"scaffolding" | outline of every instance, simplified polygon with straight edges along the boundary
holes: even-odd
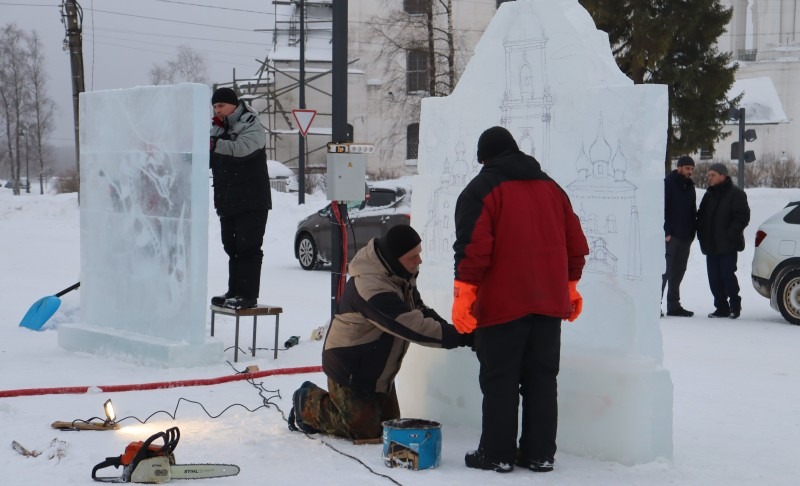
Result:
[[[294,170],[298,170],[299,146],[298,138],[300,133],[292,114],[292,109],[297,108],[297,93],[302,83],[305,89],[311,92],[309,107],[317,111],[313,126],[304,138],[305,168],[307,173],[324,172],[326,168],[325,160],[327,144],[330,140],[331,128],[331,109],[330,76],[332,72],[329,47],[332,34],[332,0],[306,0],[287,1],[274,0],[275,28],[269,30],[273,33],[271,51],[262,59],[257,61],[259,65],[253,77],[239,78],[234,68],[231,83],[220,83],[214,87],[226,86],[233,88],[241,99],[245,100],[260,113],[261,122],[267,133],[267,157],[282,162]],[[317,54],[305,62],[305,79],[301,82],[298,52],[301,34],[305,37],[306,51],[309,52],[309,41],[328,45],[327,60],[317,46],[311,46]],[[302,1],[306,10],[303,25],[300,25],[299,5]]]

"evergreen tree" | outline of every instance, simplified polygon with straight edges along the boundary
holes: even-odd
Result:
[[[710,146],[722,136],[729,105],[726,94],[733,82],[737,66],[730,63],[730,54],[720,53],[716,47],[716,40],[725,31],[733,10],[722,7],[719,0],[580,0],[581,4],[590,12],[599,30],[607,32],[617,64],[636,84],[650,83],[667,85],[669,96],[667,147],[665,158],[665,172],[671,170],[671,158]]]

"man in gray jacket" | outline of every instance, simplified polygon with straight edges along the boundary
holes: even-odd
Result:
[[[455,328],[423,303],[416,285],[416,279],[421,261],[421,239],[414,229],[406,225],[398,225],[391,228],[384,237],[373,239],[357,253],[348,268],[350,275],[324,343],[322,358],[323,371],[327,376],[328,392],[310,382],[306,382],[294,393],[292,409],[289,416],[289,429],[312,433],[320,432],[356,440],[380,438],[382,431],[382,421],[401,418],[393,381],[411,342],[430,347],[450,349],[469,344],[469,336],[462,337]]]
[[[268,213],[271,208],[271,196],[265,148],[266,134],[258,119],[258,114],[237,97],[236,93],[230,88],[219,88],[213,93],[212,102],[214,113],[211,130],[210,162],[213,178],[215,208],[220,219],[221,236],[223,247],[229,258],[228,271],[228,284],[226,293],[212,298],[210,304],[236,309],[256,307],[259,293],[261,268],[263,256],[262,245]]]

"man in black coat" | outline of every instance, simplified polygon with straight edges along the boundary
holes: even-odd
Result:
[[[743,233],[750,221],[750,210],[745,192],[734,185],[728,174],[728,168],[720,162],[710,165],[708,172],[708,187],[699,207],[697,221],[697,232],[702,252],[706,257],[709,285],[714,298],[715,312],[708,314],[709,318],[739,318],[741,310],[741,300],[736,274],[738,253],[744,249],[745,243]]]
[[[696,232],[696,195],[694,183],[691,178],[695,167],[695,161],[689,156],[683,156],[678,160],[677,168],[665,177],[665,195],[664,218],[666,271],[662,276],[662,296],[665,288],[669,283],[667,295],[667,316],[692,317],[694,313],[682,307],[680,301],[680,285],[685,273],[690,252],[690,248]]]

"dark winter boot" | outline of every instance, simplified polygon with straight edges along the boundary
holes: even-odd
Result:
[[[243,309],[252,308],[257,306],[257,299],[250,299],[238,296],[226,299],[223,304],[223,307],[233,309]]]
[[[723,309],[718,309],[708,315],[709,318],[727,318],[731,315],[730,311]]]
[[[222,307],[224,304],[225,300],[226,300],[235,296],[230,292],[226,292],[225,294],[217,296],[213,296],[211,299],[211,305]]]
[[[312,434],[320,432],[315,428],[308,424],[303,420],[302,415],[309,390],[316,387],[316,385],[309,381],[307,381],[302,384],[300,388],[295,391],[292,398],[292,403],[293,407],[290,411],[288,419],[288,426],[291,431],[301,431],[308,434]]]
[[[467,467],[476,469],[487,470],[492,470],[496,472],[503,473],[513,472],[514,464],[510,462],[503,462],[490,459],[485,455],[482,449],[468,452],[465,456],[465,463]]]
[[[534,459],[526,458],[519,454],[516,460],[516,464],[518,467],[530,469],[531,471],[538,472],[549,472],[553,470],[554,466],[554,459]]]

